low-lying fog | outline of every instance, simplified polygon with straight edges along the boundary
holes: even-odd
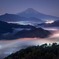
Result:
[[[50,37],[42,39],[40,38],[22,38],[14,40],[0,40],[0,59],[2,59],[7,56],[23,48],[25,48],[29,46],[36,45],[40,45],[46,43],[55,43],[55,42],[59,43],[59,29],[53,28],[45,28],[45,29],[49,30],[47,29],[52,30],[52,35],[50,35]]]

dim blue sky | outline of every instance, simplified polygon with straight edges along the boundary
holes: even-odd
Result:
[[[59,0],[0,0],[0,15],[6,13],[13,13],[11,14],[15,13],[13,14],[26,10],[28,8],[33,8],[38,11],[45,14],[49,15],[58,16],[59,18]]]

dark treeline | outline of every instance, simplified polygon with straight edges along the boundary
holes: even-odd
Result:
[[[39,46],[32,46],[25,49],[21,49],[21,50],[13,54],[12,54],[9,56],[3,59],[59,59],[59,44],[55,43],[51,44],[47,45],[48,44],[43,44]]]

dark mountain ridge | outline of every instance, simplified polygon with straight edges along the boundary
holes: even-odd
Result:
[[[41,38],[45,38],[50,36],[48,35],[52,34],[48,31],[41,28],[33,28],[30,30],[24,30],[20,31],[14,35],[17,37],[24,38],[36,38],[34,37]]]
[[[0,21],[0,37],[1,41],[3,39],[11,39],[24,38],[35,38],[33,37],[44,38],[49,37],[50,33],[51,35],[50,31],[42,29],[43,28],[37,28],[33,26],[29,25],[23,25],[13,24],[2,21]],[[16,29],[19,28],[19,31],[21,27],[22,29],[22,30],[15,33],[14,32],[15,28]],[[30,30],[27,30],[28,29]],[[6,34],[7,33],[9,34]]]
[[[25,49],[22,49],[17,52],[12,54],[5,58],[3,59],[59,59],[59,44],[55,43],[51,44],[53,45],[49,44],[51,45],[43,44],[39,46],[32,46]]]

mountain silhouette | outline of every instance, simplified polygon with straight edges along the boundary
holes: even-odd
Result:
[[[39,19],[43,19],[41,20],[46,19],[46,20],[49,19],[55,20],[59,19],[59,17],[52,16],[41,13],[32,8],[29,8],[24,11],[20,13],[18,13],[19,16],[24,17],[29,17],[27,18],[34,17]]]
[[[0,21],[13,22],[26,21],[36,22],[40,22],[40,23],[45,21],[46,20],[58,20],[59,18],[59,17],[58,17],[47,15],[44,14],[39,12],[32,8],[29,8],[24,11],[20,13],[14,14],[9,14],[7,13],[0,16]]]
[[[0,20],[2,21],[13,22],[25,20],[28,18],[17,16],[19,15],[14,14],[10,14],[6,13],[6,14],[0,16]]]
[[[59,49],[59,44],[55,43],[49,45],[46,43],[41,45],[35,46],[28,46],[30,47],[26,46],[28,48],[24,48],[14,53],[13,53],[10,55],[4,58],[5,59],[59,59],[59,51],[58,53]]]
[[[45,38],[49,36],[51,34],[50,31],[42,29],[43,28],[36,28],[35,26],[29,25],[22,25],[9,23],[2,21],[0,21],[0,40],[6,39],[7,40],[11,39],[24,38],[31,38],[36,37],[41,38]],[[20,30],[21,28],[23,30]],[[17,30],[18,28],[19,30]]]
[[[42,29],[43,28],[33,28],[30,30],[23,30],[16,33],[15,36],[21,38],[34,38],[35,37],[39,38],[43,38],[50,37],[48,36],[52,33],[50,31]]]
[[[25,21],[35,21],[33,22],[38,21],[42,22],[42,20],[34,17],[28,17],[30,18],[24,17],[22,15],[22,17],[18,15],[14,14],[10,14],[6,13],[6,14],[0,16],[0,21],[12,22]]]

